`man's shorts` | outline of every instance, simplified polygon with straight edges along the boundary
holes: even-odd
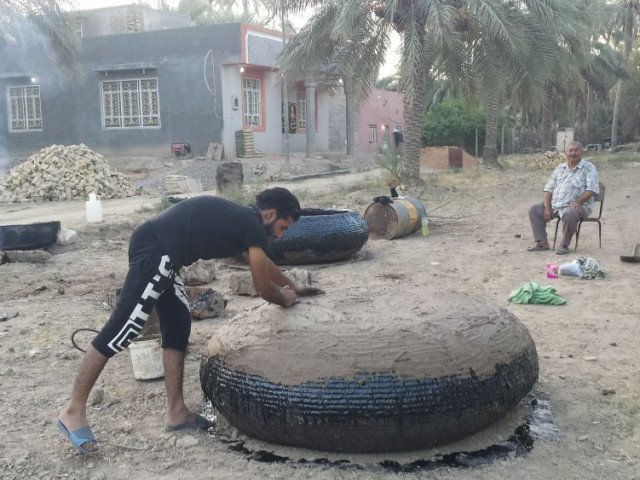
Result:
[[[182,281],[160,243],[151,224],[147,222],[134,231],[129,244],[129,269],[119,299],[111,316],[100,332],[92,342],[93,347],[108,358],[126,348],[140,333],[154,306],[158,316],[162,338],[162,347],[186,352],[191,326],[188,302]]]

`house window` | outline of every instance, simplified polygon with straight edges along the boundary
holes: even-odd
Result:
[[[36,85],[9,87],[8,90],[9,103],[10,107],[9,126],[10,131],[35,131],[42,130],[42,115],[40,93],[40,87]]]
[[[377,143],[377,125],[373,124],[369,124],[369,143]]]
[[[102,98],[103,128],[155,128],[160,127],[158,79],[135,79],[131,80],[106,81],[102,83]]]
[[[251,78],[243,78],[243,84],[242,82],[244,99],[243,110],[243,118],[245,126],[258,127],[262,127],[261,92],[261,83],[259,79]]]
[[[307,110],[306,97],[305,91],[297,91],[297,125],[298,129],[306,129]]]

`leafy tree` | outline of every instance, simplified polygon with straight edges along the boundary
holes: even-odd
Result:
[[[484,113],[473,98],[464,98],[448,96],[440,103],[431,107],[424,115],[422,126],[422,145],[427,146],[457,146],[462,147],[469,151],[473,151],[475,146],[475,137],[476,129],[479,129],[480,141],[484,138]]]
[[[196,25],[204,25],[220,23],[239,22],[252,22],[254,19],[254,14],[246,11],[241,14],[235,13],[232,9],[232,5],[218,2],[217,6],[207,0],[180,0],[178,7],[178,12],[189,15],[196,23]]]
[[[272,10],[272,0],[208,0],[207,1],[212,10],[217,12],[234,15],[234,9],[239,10],[240,6],[243,9],[239,15],[242,18],[247,18],[260,17],[261,12],[267,12]]]
[[[391,76],[380,77],[375,83],[375,88],[392,91],[399,91],[399,84],[397,75],[389,75]]]

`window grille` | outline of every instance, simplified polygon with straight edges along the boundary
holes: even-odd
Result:
[[[103,123],[103,128],[155,128],[160,127],[160,117],[158,79],[133,79],[133,80],[102,81]]]
[[[306,95],[304,91],[297,91],[297,107],[298,119],[297,124],[298,128],[302,129],[306,128],[307,105],[306,104]]]
[[[377,125],[371,124],[369,126],[369,143],[377,143]]]
[[[9,87],[8,92],[10,108],[10,112],[9,121],[10,131],[27,131],[31,130],[36,131],[43,129],[40,93],[40,87],[36,85]]]
[[[243,78],[243,86],[244,102],[243,109],[244,125],[251,126],[260,127],[262,124],[261,99],[260,80],[251,78]]]

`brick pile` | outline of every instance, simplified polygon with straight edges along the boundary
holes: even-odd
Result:
[[[93,151],[84,144],[67,146],[53,145],[43,149],[9,171],[0,187],[0,201],[11,202],[50,201],[82,199],[87,200],[89,193],[93,192],[103,199],[128,197],[135,194],[135,189],[124,174],[113,170],[103,156]]]
[[[566,161],[564,154],[560,152],[554,151],[546,151],[546,152],[539,154],[535,157],[535,161],[536,165],[539,169],[546,169],[553,168],[561,163]]]

